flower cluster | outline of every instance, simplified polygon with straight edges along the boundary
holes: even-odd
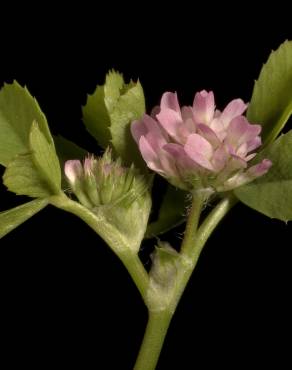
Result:
[[[137,193],[141,190],[142,192],[142,182],[139,190],[139,182],[140,178],[133,168],[126,168],[121,165],[121,160],[113,161],[111,157],[111,152],[107,149],[101,158],[95,158],[94,156],[90,156],[85,159],[83,164],[78,160],[70,160],[65,163],[65,174],[72,190],[82,204],[89,208],[93,208],[98,206],[117,203],[117,202],[121,203],[127,197],[132,200],[134,194],[130,197],[131,193]]]
[[[259,135],[261,131],[261,126],[256,124],[250,124],[242,114],[248,106],[240,99],[236,99],[230,102],[222,112],[215,108],[214,94],[204,90],[195,94],[193,106],[184,106],[180,108],[176,93],[167,92],[162,95],[160,107],[155,108],[150,116],[146,114],[139,120],[132,123],[131,130],[134,138],[148,167],[166,178],[174,185],[180,188],[188,190],[208,189],[210,191],[227,191],[247,183],[266,173],[272,164],[270,160],[266,159],[255,165],[249,167],[248,162],[257,155],[253,152],[261,145],[261,139]]]

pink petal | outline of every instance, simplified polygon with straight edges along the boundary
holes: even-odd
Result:
[[[212,146],[206,139],[201,136],[197,134],[193,134],[188,137],[188,138],[186,143],[184,147],[185,151],[190,158],[198,164],[203,167],[210,170],[213,170],[213,166],[210,162],[210,160],[213,154],[213,150]]]
[[[212,148],[218,147],[221,143],[216,134],[210,127],[204,124],[198,124],[197,129],[198,127],[198,133],[202,136],[207,140],[209,141],[209,143],[214,147]]]
[[[250,141],[254,139],[260,134],[262,129],[261,125],[254,124],[250,124],[248,123],[247,131],[241,139],[243,141],[249,142]]]
[[[134,139],[137,143],[139,143],[140,137],[147,134],[147,129],[145,125],[144,126],[143,118],[140,120],[136,120],[132,122],[131,127],[131,132]]]
[[[154,151],[158,153],[161,149],[167,142],[163,136],[158,134],[154,131],[150,131],[144,136],[148,142],[151,146]]]
[[[190,134],[191,133],[195,133],[196,131],[196,125],[194,121],[193,111],[192,107],[188,106],[183,106],[181,110],[182,119],[184,123],[184,125]]]
[[[238,173],[242,173],[242,172],[247,166],[247,164],[245,160],[241,158],[234,155],[230,158],[229,156],[229,160],[227,160],[225,167],[218,173],[218,177],[217,179],[219,183],[225,183],[232,175],[233,177]]]
[[[139,148],[143,158],[147,164],[147,166],[155,171],[157,171],[161,170],[160,166],[159,165],[159,159],[157,154],[149,143],[145,137],[146,136],[141,136],[140,140],[139,141]]]
[[[163,149],[170,154],[173,158],[179,165],[182,171],[183,170],[193,169],[197,167],[196,163],[192,160],[191,159],[186,153],[183,146],[178,144],[173,143],[169,143],[164,146]]]
[[[178,132],[179,128],[182,124],[182,120],[180,114],[176,112],[173,110],[166,108],[165,108],[161,110],[161,111],[156,117],[159,122],[166,132],[174,138],[178,137]]]
[[[255,178],[263,175],[268,172],[268,171],[272,165],[272,163],[270,160],[266,159],[262,160],[259,164],[253,166],[248,169],[247,173],[250,177]]]
[[[162,95],[160,106],[161,110],[168,109],[170,109],[175,111],[178,113],[180,113],[180,109],[177,96],[177,93],[167,92]]]
[[[265,159],[262,162],[256,165],[251,167],[245,172],[240,172],[236,174],[232,177],[227,180],[221,187],[222,188],[217,190],[221,191],[225,191],[230,190],[235,188],[249,183],[255,179],[256,178],[263,175],[268,171],[272,164],[271,160]]]
[[[226,135],[226,131],[222,122],[220,119],[221,118],[216,117],[218,118],[214,118],[209,125],[209,126],[216,134],[218,138],[222,141],[225,139]]]
[[[248,128],[248,122],[245,117],[241,116],[239,116],[232,120],[230,124],[227,129],[227,133],[228,141],[235,144],[240,144],[239,141],[245,134]]]
[[[243,143],[251,140],[255,138],[261,131],[261,126],[259,125],[254,125],[250,124],[244,116],[238,116],[232,120],[227,130],[227,138],[228,142],[229,142],[237,147]]]
[[[183,121],[184,121],[188,119],[194,120],[193,119],[193,112],[192,107],[188,106],[183,106],[181,109],[181,113]]]
[[[185,144],[185,141],[186,143],[188,136],[194,131],[190,131],[188,126],[186,125],[190,122],[186,121],[187,124],[183,124],[179,126],[178,130],[177,135],[175,138],[175,141],[181,144]]]
[[[225,166],[229,158],[229,154],[228,154],[224,145],[221,145],[214,153],[212,160],[212,163],[215,170],[217,172],[221,171]]]
[[[148,137],[149,136],[153,137],[154,141],[161,144],[157,145],[160,147],[166,143],[169,139],[167,134],[165,130],[160,126],[158,122],[151,117],[147,115],[144,115],[143,120],[143,122],[148,131],[146,135],[145,135],[148,139]]]
[[[184,149],[181,145],[173,143],[168,143],[163,147],[163,151],[164,150],[171,154],[175,160],[184,155],[185,155]]]
[[[197,132],[196,131],[196,125],[194,121],[192,121],[194,120],[189,118],[184,121],[184,126],[187,131],[189,134]]]
[[[257,136],[252,139],[248,141],[247,142],[247,152],[250,152],[258,148],[262,144],[261,139],[259,136]]]
[[[215,107],[214,96],[213,92],[208,92],[204,90],[202,92],[196,93],[193,104],[193,110],[194,118],[197,123],[203,123],[207,124],[213,119]]]
[[[65,162],[64,170],[65,174],[69,181],[72,185],[75,183],[76,179],[81,177],[83,174],[83,168],[81,162],[78,160],[69,160]]]
[[[247,154],[247,144],[245,141],[244,143],[240,145],[238,149],[236,151],[236,155],[237,155],[242,158],[245,158]]]
[[[176,165],[176,161],[174,157],[168,152],[163,148],[161,152],[160,153],[160,158],[161,166],[166,177],[179,178],[179,176]]]
[[[238,116],[242,115],[242,114],[247,108],[247,104],[246,104],[240,99],[235,99],[230,102],[223,111],[220,117],[225,127],[229,127],[228,126],[232,119]]]
[[[140,137],[145,136],[154,150],[164,145],[168,139],[166,132],[159,126],[158,122],[151,117],[145,114],[140,121],[134,121],[131,126],[132,135],[137,143],[139,143]]]
[[[224,181],[234,174],[234,173],[244,169],[247,167],[247,164],[245,160],[235,155],[232,155],[227,161],[225,166],[224,168],[219,174],[220,181]]]
[[[163,136],[164,132],[161,128],[157,121],[150,116],[146,114],[142,117],[143,123],[147,130],[147,132],[152,132],[156,134],[156,135]]]

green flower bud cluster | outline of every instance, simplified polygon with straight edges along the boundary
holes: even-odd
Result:
[[[107,149],[101,158],[97,158],[93,156],[89,156],[84,160],[83,164],[78,160],[70,160],[65,163],[65,174],[72,190],[80,202],[86,207],[91,208],[107,205],[113,205],[118,204],[121,206],[126,206],[132,203],[138,196],[143,194],[147,187],[146,182],[142,176],[138,174],[136,169],[132,166],[129,168],[123,167],[120,158],[115,161],[112,158],[111,150]]]

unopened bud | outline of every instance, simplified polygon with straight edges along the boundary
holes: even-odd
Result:
[[[81,162],[78,160],[67,160],[65,164],[65,169],[64,167],[65,174],[71,186],[74,187],[75,184],[77,180],[82,178],[83,174],[83,170]]]
[[[139,188],[134,181],[134,177],[144,185],[145,182],[133,167],[129,168],[122,167],[121,159],[112,160],[111,152],[108,148],[102,157],[96,158],[93,156],[88,156],[83,163],[83,167],[79,160],[70,160],[65,163],[65,174],[73,191],[81,203],[87,207],[92,208],[104,205],[118,203],[121,205],[130,203],[123,202],[128,195],[133,201],[133,196],[139,196],[138,192]],[[141,187],[141,195],[148,185]]]

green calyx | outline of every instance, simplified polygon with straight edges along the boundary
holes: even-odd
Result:
[[[76,178],[73,183],[69,181],[72,189],[80,202],[88,208],[93,208],[108,205],[112,205],[127,206],[147,190],[147,183],[143,176],[139,175],[136,169],[132,166],[129,168],[123,167],[120,158],[115,161],[112,158],[111,150],[107,149],[101,158],[97,158],[91,155],[84,160],[83,167],[80,165],[76,174]]]

